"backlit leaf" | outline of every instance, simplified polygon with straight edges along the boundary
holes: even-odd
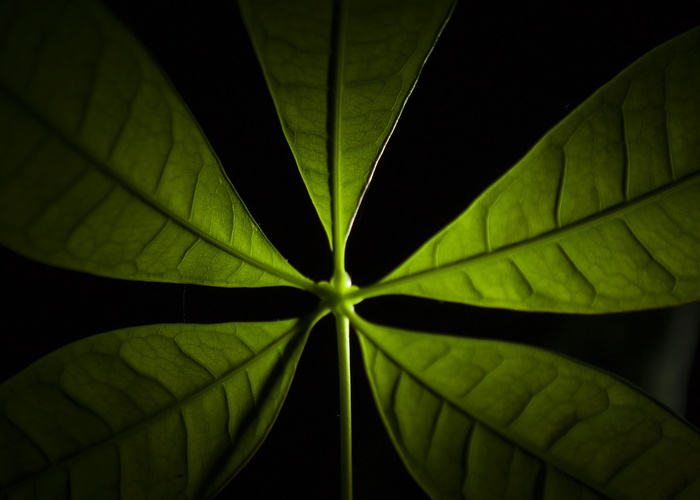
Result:
[[[0,151],[0,242],[19,253],[50,264],[118,278],[195,283],[224,286],[307,285],[306,281],[286,262],[263,235],[235,191],[194,119],[165,76],[132,36],[96,3],[78,0],[60,1],[17,0],[0,3],[0,130],[4,131]]]
[[[329,1],[325,0],[284,1],[245,0],[240,3],[246,25],[269,86],[288,142],[294,154],[299,169],[330,241],[335,230],[344,242],[380,155],[416,82],[418,75],[453,7],[453,0],[420,1],[390,0]]]
[[[118,498],[210,498],[245,465],[265,438],[285,398],[311,324],[304,319],[279,322],[208,325],[157,325],[119,330],[83,339],[46,356],[0,386],[0,497],[9,499]]]
[[[619,378],[580,363],[537,348],[509,343],[402,331],[356,320],[367,370],[382,417],[405,464],[424,489],[435,499],[518,499],[522,498],[565,499],[700,499],[700,435],[697,430]]]
[[[387,277],[377,290],[487,306],[526,310],[591,313],[630,310],[680,304],[700,299],[700,94],[700,29],[695,29],[651,51],[601,89],[550,132],[505,176],[486,191],[460,216]]]

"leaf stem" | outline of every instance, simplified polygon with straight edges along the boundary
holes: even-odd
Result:
[[[339,372],[340,414],[341,464],[341,500],[352,500],[352,426],[351,403],[351,382],[350,359],[350,336],[349,319],[345,314],[335,314],[338,344]]]
[[[352,429],[351,396],[350,339],[350,328],[342,297],[350,285],[350,281],[345,269],[345,249],[348,229],[343,218],[343,205],[341,169],[341,114],[343,87],[343,76],[347,13],[347,3],[342,0],[335,0],[333,5],[331,35],[331,53],[328,77],[328,114],[327,118],[328,140],[328,156],[330,179],[331,211],[332,229],[331,242],[333,253],[333,275],[330,281],[333,292],[338,346],[339,368],[340,426],[341,455],[340,459],[341,473],[341,500],[352,500]]]

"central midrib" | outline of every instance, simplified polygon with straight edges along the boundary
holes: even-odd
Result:
[[[328,111],[326,124],[329,141],[327,147],[330,176],[330,183],[333,259],[334,263],[334,275],[340,275],[344,270],[345,232],[343,227],[342,208],[342,198],[341,194],[342,182],[340,171],[341,143],[341,121],[343,90],[343,63],[345,50],[347,15],[347,1],[337,0],[333,4],[331,31],[331,49],[329,57],[328,87],[327,102]]]

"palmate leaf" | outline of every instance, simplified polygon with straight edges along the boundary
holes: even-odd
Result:
[[[309,0],[291,2],[283,0],[239,2],[247,28],[262,67],[288,142],[294,154],[299,169],[330,242],[334,244],[333,232],[344,243],[375,166],[425,62],[454,5],[454,0],[420,1],[392,0],[388,1],[366,0],[345,1]]]
[[[307,281],[286,262],[264,236],[235,191],[194,119],[162,72],[129,33],[96,3],[78,0],[61,1],[13,0],[0,3],[0,129],[4,130],[0,150],[0,242],[19,253],[50,264],[117,278],[229,286],[308,285]]]
[[[700,432],[622,380],[601,371],[537,348],[502,342],[411,332],[378,326],[355,318],[353,324],[359,334],[366,368],[383,419],[407,467],[424,489],[435,499],[492,498],[596,499],[600,498],[655,499],[695,499],[700,497]]]
[[[525,310],[596,313],[668,306],[700,299],[700,76],[700,28],[695,29],[651,51],[612,80],[545,136],[513,169],[481,195],[461,216],[434,237],[376,287],[376,292],[406,294],[478,305]]]
[[[106,498],[210,498],[246,464],[265,438],[280,409],[286,395],[312,322],[308,320],[290,320],[281,322],[208,325],[158,325],[130,328],[93,336],[64,347],[43,358],[0,386],[0,497],[10,499]]]
[[[316,285],[298,275],[264,238],[231,186],[188,111],[142,50],[101,10],[79,0],[0,3],[0,127],[10,130],[0,151],[10,161],[0,169],[0,213],[0,240],[17,251],[54,264],[122,278],[243,286],[294,285],[316,293],[323,300],[319,312],[336,314],[339,340],[347,331],[347,317],[353,317],[352,303],[381,289],[358,290],[343,282],[343,259],[336,259],[333,280]],[[264,439],[285,395],[313,319],[277,323],[144,327],[105,334],[70,345],[27,369],[0,387],[0,497],[94,498],[98,496],[170,498],[209,498],[238,471]],[[697,476],[697,434],[621,382],[533,350],[523,361],[519,347],[478,344],[486,363],[466,365],[491,373],[460,401],[455,386],[467,369],[443,365],[443,360],[465,360],[459,339],[431,337],[406,356],[414,337],[408,332],[391,332],[355,319],[368,360],[378,361],[373,367],[378,389],[393,388],[394,433],[411,470],[434,497],[459,492],[466,473],[448,447],[457,444],[485,453],[469,463],[466,487],[490,493],[504,484],[518,495],[530,488],[560,499],[606,491],[600,476],[615,487],[630,487],[632,481],[610,476],[611,465],[640,453],[642,443],[652,447],[623,474],[652,462],[656,476],[643,476],[635,494],[665,471],[655,492],[698,494],[687,478]],[[377,160],[452,3],[432,2],[438,10],[414,8],[414,2],[397,2],[386,10],[375,1],[245,3],[242,7],[296,158],[337,257]],[[439,435],[434,430],[445,431],[446,453],[423,460],[424,444]],[[439,398],[460,409],[445,426],[430,408]],[[584,431],[581,442],[571,441],[579,430],[601,421],[602,435]],[[487,364],[493,351],[508,359],[506,371]],[[390,384],[397,373],[421,387]],[[412,271],[392,282],[404,286],[416,276]],[[428,280],[431,287],[440,286],[442,267]],[[504,468],[525,480],[504,482]],[[617,406],[602,410],[600,392]],[[581,454],[600,458],[602,462],[581,463]],[[687,454],[663,453],[669,443]],[[541,406],[552,395],[566,402]],[[619,401],[640,402],[632,411]],[[443,392],[424,390],[435,382]],[[312,71],[317,61],[325,78]],[[470,430],[461,442],[455,432]],[[424,369],[426,359],[438,368]],[[445,354],[429,355],[446,346]]]

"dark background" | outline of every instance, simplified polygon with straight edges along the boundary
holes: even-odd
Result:
[[[390,271],[440,228],[459,214],[478,194],[520,158],[538,138],[601,85],[653,47],[700,24],[694,2],[643,2],[561,2],[531,6],[505,2],[461,3],[431,57],[382,158],[349,242],[348,267],[356,285],[369,284]],[[208,1],[181,3],[114,0],[109,5],[153,52],[197,117],[241,196],[272,242],[303,273],[316,280],[329,279],[331,266],[326,241],[278,124],[276,115],[234,2]],[[167,322],[213,322],[273,319],[303,315],[315,306],[314,298],[292,289],[211,289],[197,286],[115,281],[32,263],[3,249],[0,258],[4,278],[4,337],[13,340],[0,359],[2,379],[63,344],[96,333],[134,325]],[[673,334],[668,321],[684,320],[690,333],[698,334],[698,308],[591,317],[520,313],[483,309],[405,298],[390,297],[368,301],[357,308],[367,318],[414,329],[517,341],[554,348],[619,373],[654,391],[649,381],[684,363],[675,353],[659,366],[655,356],[666,349],[665,339],[677,338],[688,356],[694,354],[694,335]],[[338,497],[338,422],[336,345],[331,321],[325,320],[313,331],[281,415],[260,451],[219,498],[269,499],[292,494],[315,500]],[[353,360],[356,499],[426,499],[402,466],[377,415],[357,349]],[[691,398],[687,417],[697,425],[700,421],[699,405]],[[699,379],[696,365],[687,392],[696,394]]]

